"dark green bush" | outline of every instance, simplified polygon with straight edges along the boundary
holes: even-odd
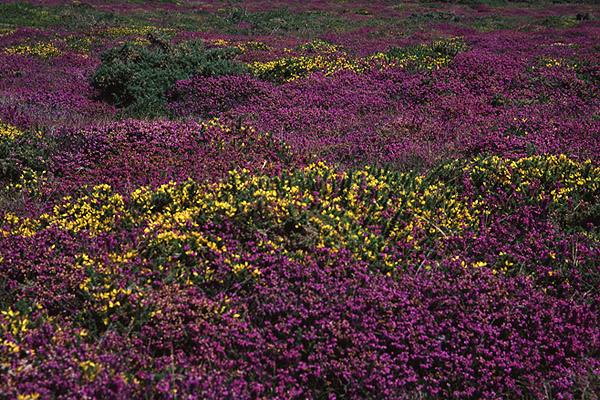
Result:
[[[176,81],[198,76],[208,77],[226,75],[238,75],[246,71],[245,67],[233,61],[239,50],[231,48],[219,49],[221,48],[206,49],[201,42],[189,41],[175,45],[158,33],[152,32],[147,35],[150,43],[147,47],[129,42],[108,50],[100,55],[102,62],[91,78],[91,83],[98,91],[98,97],[119,107],[125,108],[131,113],[148,116],[157,116],[165,113],[165,97]]]

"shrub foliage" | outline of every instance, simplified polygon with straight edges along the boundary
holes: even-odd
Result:
[[[154,115],[163,113],[165,96],[175,82],[197,76],[208,77],[226,75],[236,75],[244,72],[245,68],[233,60],[239,51],[232,48],[220,48],[208,49],[199,41],[187,41],[176,45],[157,32],[148,33],[149,45],[145,46],[129,42],[101,53],[101,63],[91,78],[91,83],[98,91],[98,97],[119,107],[128,107],[132,111]]]

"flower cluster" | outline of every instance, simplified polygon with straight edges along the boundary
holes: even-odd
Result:
[[[255,62],[249,65],[255,75],[261,79],[278,82],[290,82],[316,72],[320,72],[327,76],[339,71],[347,70],[360,73],[374,69],[379,70],[395,66],[402,68],[419,69],[438,69],[450,63],[451,57],[437,50],[450,48],[457,52],[465,50],[464,43],[455,40],[438,40],[429,45],[425,44],[416,47],[417,51],[400,51],[390,50],[387,54],[379,52],[362,58],[356,58],[349,55],[342,47],[319,41],[306,43],[297,47],[295,50],[301,53],[309,53],[306,55],[288,56],[271,61]],[[289,53],[294,53],[289,49],[283,49]]]
[[[254,97],[262,97],[268,92],[269,86],[263,82],[246,75],[239,76],[233,75],[214,77],[196,77],[176,82],[169,96],[169,108],[173,115],[198,115],[207,118],[215,117],[239,104],[251,102]]]
[[[50,43],[38,43],[33,46],[25,45],[13,47],[9,47],[4,49],[3,50],[5,54],[11,54],[28,55],[37,56],[45,58],[55,56],[60,54],[60,50]]]
[[[86,197],[66,198],[50,212],[31,219],[4,213],[2,220],[2,270],[8,290],[2,300],[18,299],[19,313],[11,307],[4,312],[5,369],[20,370],[25,353],[37,360],[35,368],[12,378],[39,393],[51,388],[35,378],[54,361],[35,348],[60,344],[77,362],[77,379],[69,391],[78,394],[113,382],[127,393],[138,394],[155,374],[166,374],[162,383],[183,395],[194,389],[215,397],[232,390],[236,397],[298,395],[313,397],[328,389],[354,397],[370,396],[382,391],[393,397],[420,395],[478,398],[498,394],[510,396],[541,395],[537,382],[542,378],[555,393],[569,392],[589,381],[600,366],[589,359],[600,346],[595,314],[586,304],[597,294],[598,231],[595,227],[584,239],[562,215],[578,199],[578,207],[589,211],[600,197],[600,168],[554,156],[513,161],[494,158],[447,164],[423,176],[369,168],[341,172],[320,163],[275,177],[232,171],[221,181],[206,185],[192,180],[139,189],[123,197],[106,184],[94,187]],[[217,380],[198,387],[191,381],[210,376]],[[223,387],[215,383],[233,379],[236,385]],[[94,343],[105,341],[101,355]],[[574,255],[567,243],[579,244]],[[344,386],[346,380],[365,383]],[[561,179],[561,191],[552,188]],[[511,240],[499,242],[499,233]]]
[[[237,8],[225,1],[175,2],[31,0],[0,5],[0,399],[100,398],[115,399],[504,399],[596,399],[600,390],[600,72],[600,6],[591,4],[448,5],[444,11],[428,2],[391,2],[254,1]],[[146,45],[152,53],[179,55],[190,70],[161,86],[162,117],[153,118],[122,105],[111,106],[91,87],[90,78],[101,63],[112,59],[117,83],[123,64],[137,61]],[[142,96],[169,66],[159,56],[140,71],[133,92]],[[184,58],[200,40],[210,71]],[[241,64],[240,70],[226,70],[230,61]]]
[[[2,124],[0,119],[0,136],[3,140],[10,139],[14,139],[19,136],[23,133],[20,131],[15,127],[10,125],[4,124]]]

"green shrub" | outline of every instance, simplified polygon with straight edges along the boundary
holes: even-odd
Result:
[[[397,62],[412,70],[429,69],[436,69],[447,65],[456,55],[469,49],[461,39],[441,39],[433,41],[429,44],[414,45],[407,47],[391,47],[385,54],[387,58],[391,61]]]
[[[245,67],[233,61],[239,50],[232,48],[224,48],[206,49],[201,42],[189,41],[175,45],[159,33],[153,31],[148,34],[150,45],[144,46],[128,42],[118,47],[107,50],[100,57],[102,62],[91,78],[91,83],[98,91],[98,97],[119,107],[126,108],[130,113],[154,116],[165,114],[165,97],[176,81],[198,76],[207,77],[225,75],[238,75],[246,71]]]

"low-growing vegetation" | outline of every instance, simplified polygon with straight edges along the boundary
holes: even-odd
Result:
[[[522,399],[597,399],[600,394],[600,50],[600,8],[590,2],[363,2],[185,2],[30,1],[0,4],[0,398],[15,399]]]

